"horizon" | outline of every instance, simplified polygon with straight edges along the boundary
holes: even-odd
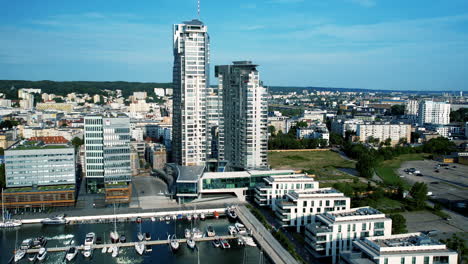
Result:
[[[215,65],[229,64],[237,60],[250,60],[259,65],[260,77],[266,86],[343,88],[356,89],[429,92],[434,91],[468,91],[468,77],[465,72],[468,65],[468,13],[458,10],[468,10],[468,2],[460,0],[438,3],[395,1],[388,3],[378,0],[333,0],[323,3],[300,0],[267,0],[254,3],[244,0],[233,3],[219,3],[211,0],[201,2],[201,20],[207,25],[211,40],[211,77]],[[93,81],[106,81],[118,79],[129,82],[172,82],[172,25],[196,18],[197,2],[193,0],[147,2],[132,4],[122,1],[114,5],[92,2],[68,3],[56,0],[38,3],[23,0],[5,3],[5,10],[10,11],[0,18],[0,39],[4,45],[0,46],[0,79],[18,80]],[[218,18],[223,13],[237,15]],[[216,78],[212,77],[210,84],[216,84]]]

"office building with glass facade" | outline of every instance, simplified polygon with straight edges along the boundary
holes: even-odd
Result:
[[[124,116],[115,116],[115,117],[99,115],[90,115],[85,117],[85,153],[86,181],[87,191],[93,193],[104,193],[105,188],[121,189],[127,187],[131,182],[131,167],[130,156],[131,152],[130,143],[130,121],[128,117]]]

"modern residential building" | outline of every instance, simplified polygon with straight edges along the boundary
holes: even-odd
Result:
[[[321,123],[315,123],[307,127],[302,127],[297,129],[296,132],[296,137],[302,139],[323,139],[328,141],[329,139],[329,133],[328,129],[325,124]]]
[[[37,103],[36,106],[36,110],[40,110],[44,111],[49,110],[61,111],[64,112],[69,113],[73,111],[73,104],[69,103],[61,103],[51,102],[47,102],[45,103]]]
[[[345,196],[344,194],[332,188],[321,188],[316,190],[298,191],[293,191],[286,194],[284,200],[277,200],[275,206],[276,209],[275,214],[282,222],[284,227],[296,227],[298,232],[304,226],[315,221],[315,215],[322,213],[333,211],[336,212],[342,212],[350,209],[350,198]]]
[[[303,114],[301,118],[302,120],[317,121],[323,122],[325,118],[325,116],[327,112],[326,110],[322,110],[316,109],[318,110],[304,110]]]
[[[220,138],[224,148],[220,148],[220,159],[228,160],[228,166],[237,169],[251,170],[254,169],[264,169],[268,168],[267,155],[268,142],[267,119],[267,89],[261,84],[259,73],[256,65],[249,61],[237,61],[230,65],[215,66],[215,75],[219,81],[219,89],[222,90],[223,101],[222,105],[223,109],[223,120]]]
[[[407,234],[393,235],[381,237],[368,237],[362,240],[353,241],[354,250],[348,252],[342,253],[340,257],[341,263],[356,264],[368,263],[393,264],[457,264],[458,260],[458,256],[457,252],[450,250],[445,245],[419,233],[409,233]]]
[[[407,124],[376,123],[366,123],[357,125],[356,135],[360,141],[365,142],[370,138],[377,139],[381,142],[391,139],[391,145],[395,145],[402,139],[406,140],[406,142],[410,142],[411,138],[411,125]]]
[[[428,124],[439,125],[445,125],[450,123],[450,103],[440,102],[428,101],[424,101],[419,104],[419,113],[418,120],[420,125]]]
[[[359,124],[363,124],[366,123],[362,120],[358,119],[337,119],[332,121],[331,126],[331,132],[339,134],[343,136],[344,137],[345,136],[347,131],[355,133]]]
[[[219,160],[223,159],[219,157],[220,149],[221,147],[221,153],[223,153],[224,147],[224,142],[221,142],[221,137],[219,136],[223,134],[222,127],[223,129],[223,118],[222,95],[222,87],[218,88],[208,88],[206,111],[207,125],[207,158],[212,159]]]
[[[75,200],[76,169],[75,154],[74,148],[67,141],[56,142],[50,141],[46,138],[42,140],[22,140],[13,145],[5,151],[5,177],[7,190],[5,192],[5,206],[12,208],[38,207],[43,208],[50,206],[66,206],[73,205]]]
[[[124,115],[118,116],[90,115],[85,117],[85,135],[86,181],[87,191],[93,193],[106,193],[106,202],[129,202],[131,189],[131,179],[130,136],[130,119]]]
[[[407,100],[405,103],[405,115],[412,116],[418,117],[419,107],[419,101],[417,100]]]
[[[173,78],[173,156],[175,163],[185,166],[204,166],[207,156],[207,119],[206,112],[207,88],[209,85],[209,38],[206,26],[200,20],[194,20],[175,25],[173,26],[173,47],[174,55]]]
[[[260,206],[269,206],[274,212],[276,209],[275,205],[277,200],[282,200],[285,195],[290,192],[295,191],[299,192],[300,191],[315,190],[319,189],[319,184],[314,178],[309,176],[305,174],[289,174],[287,175],[274,175],[264,178],[264,182],[258,184],[255,188],[255,202]]]
[[[317,257],[332,257],[332,262],[335,263],[340,252],[352,249],[352,241],[366,237],[373,236],[387,236],[391,235],[392,220],[388,218],[381,212],[373,208],[367,207],[360,207],[341,212],[327,212],[316,216],[314,222],[306,226],[305,233],[306,248],[312,254]]]

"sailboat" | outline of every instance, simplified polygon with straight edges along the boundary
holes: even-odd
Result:
[[[145,244],[142,242],[136,242],[135,245],[135,249],[139,255],[143,255],[143,254],[145,250]]]
[[[5,218],[4,205],[3,192],[3,188],[2,190],[2,222],[0,222],[0,228],[7,228],[18,227],[22,225],[22,222],[18,220],[12,220],[10,219],[6,220]]]
[[[116,223],[115,206],[115,202],[114,204],[114,230],[110,232],[110,236],[111,240],[112,243],[116,243],[120,241],[119,240],[120,237],[117,231]]]
[[[139,232],[137,233],[137,237],[138,241],[142,241],[145,237],[143,233],[142,234],[141,223],[140,221],[139,226]]]

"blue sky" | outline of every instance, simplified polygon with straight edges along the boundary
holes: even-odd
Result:
[[[266,85],[316,86],[406,90],[468,90],[468,0],[250,0],[226,1],[220,0],[202,0],[201,5],[201,20],[207,24],[211,38],[211,66],[229,63],[234,60],[252,60],[260,65],[261,77]],[[0,12],[0,79],[50,80],[67,81],[71,80],[167,82],[172,80],[172,24],[196,18],[196,0],[158,0],[148,1],[86,0],[76,1],[0,0],[2,8]]]

